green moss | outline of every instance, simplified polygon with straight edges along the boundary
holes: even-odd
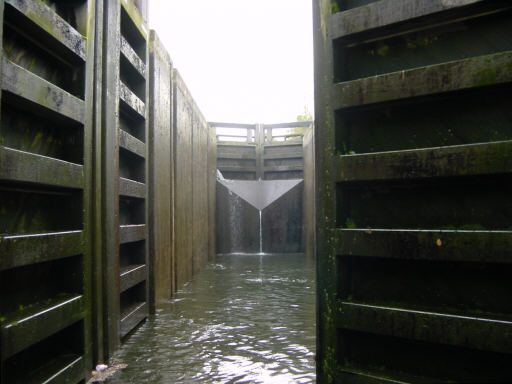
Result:
[[[494,66],[490,65],[486,68],[481,70],[476,73],[476,83],[475,85],[479,86],[483,86],[496,83],[498,79],[497,76],[496,69]]]
[[[463,230],[476,230],[474,231],[481,230],[485,230],[487,229],[483,226],[479,224],[465,224],[458,229]]]
[[[340,9],[338,4],[337,1],[332,1],[331,4],[331,14],[334,14],[340,12]]]
[[[345,227],[351,229],[353,229],[357,227],[356,224],[352,218],[347,218],[345,223]]]
[[[384,45],[379,48],[378,48],[376,52],[377,54],[378,55],[383,57],[387,55],[390,49],[388,45]]]

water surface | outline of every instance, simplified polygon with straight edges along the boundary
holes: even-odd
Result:
[[[158,313],[127,339],[118,356],[128,367],[109,380],[110,384],[143,383],[310,383],[315,381],[315,323],[314,262],[301,255],[226,255],[217,257],[216,262],[207,266]]]

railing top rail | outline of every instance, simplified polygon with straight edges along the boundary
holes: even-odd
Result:
[[[300,121],[296,122],[283,123],[273,124],[263,124],[264,128],[289,128],[304,127],[308,127],[313,124],[313,121]]]
[[[257,125],[258,124],[251,124],[233,123],[213,122],[209,122],[210,127],[229,128],[236,128],[255,129]]]

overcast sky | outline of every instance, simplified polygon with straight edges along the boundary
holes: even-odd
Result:
[[[149,25],[159,36],[197,103],[208,121],[251,123],[273,123],[294,121],[306,106],[313,112],[313,57],[311,0],[150,0],[149,5]]]

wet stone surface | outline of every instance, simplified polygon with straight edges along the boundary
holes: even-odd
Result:
[[[299,255],[232,255],[218,257],[215,263],[208,265],[169,303],[137,331],[127,339],[117,357],[128,366],[106,382],[113,384],[140,383],[308,383],[315,382],[315,318],[314,261]]]

